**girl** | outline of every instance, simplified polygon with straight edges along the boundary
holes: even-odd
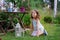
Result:
[[[48,35],[48,34],[40,22],[39,18],[40,20],[40,16],[37,10],[32,10],[31,16],[32,20],[33,31],[31,35],[34,36],[38,36],[42,34]]]

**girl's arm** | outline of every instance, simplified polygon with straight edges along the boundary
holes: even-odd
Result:
[[[32,34],[33,29],[32,20],[30,26],[31,32]]]
[[[37,25],[36,23],[37,32],[39,30],[38,25],[38,20],[36,20]]]

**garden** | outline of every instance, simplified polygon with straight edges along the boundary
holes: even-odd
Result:
[[[33,1],[33,0],[30,1],[27,1],[25,2],[25,5],[23,1],[22,5],[19,4],[21,3],[21,0],[19,1],[19,0],[16,0],[16,2],[13,1],[11,0],[9,1],[7,0],[9,2],[11,1],[12,3],[15,3],[15,5],[17,5],[18,7],[20,7],[22,6],[26,8],[25,11],[28,11],[28,12],[7,12],[6,10],[5,12],[2,11],[2,12],[0,12],[0,25],[1,25],[1,21],[3,21],[3,23],[2,24],[3,26],[2,27],[3,27],[4,31],[2,31],[2,33],[1,33],[1,30],[0,30],[0,40],[59,40],[60,39],[60,9],[59,9],[60,6],[59,4],[60,4],[60,2],[58,2],[58,4],[59,6],[58,6],[57,14],[56,14],[56,17],[54,17],[53,4],[51,4],[51,9],[47,9],[44,5],[45,5],[45,3],[42,0],[40,1],[39,0],[37,1],[35,0]],[[14,29],[17,23],[20,23],[20,25],[22,26],[23,29],[28,28],[28,29],[31,29],[31,27],[32,25],[31,25],[31,12],[30,11],[34,9],[36,9],[39,10],[39,14],[40,14],[40,22],[41,22],[41,24],[44,26],[44,28],[47,30],[48,33],[48,35],[46,36],[45,35],[42,35],[38,37],[35,36],[35,37],[31,36],[31,33],[30,30],[25,31],[24,36],[18,37],[15,36],[15,29]],[[53,1],[51,3],[53,3]],[[46,4],[46,6],[48,5]],[[11,29],[13,29],[12,31]],[[45,10],[44,7],[45,7]],[[21,11],[21,10],[18,10]],[[4,33],[4,34],[1,34]],[[6,31],[4,32],[4,31]],[[25,1],[25,0],[24,0]],[[23,17],[23,18],[22,18]],[[1,28],[1,27],[0,27]]]

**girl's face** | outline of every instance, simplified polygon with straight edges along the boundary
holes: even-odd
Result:
[[[36,18],[37,14],[33,9],[32,13],[32,17],[35,18]]]

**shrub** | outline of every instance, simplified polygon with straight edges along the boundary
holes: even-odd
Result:
[[[49,23],[53,22],[52,21],[52,17],[47,16],[45,17],[44,18],[44,22]]]
[[[25,17],[23,19],[24,24],[27,26],[31,25],[30,24],[30,14],[29,14],[25,15]]]
[[[13,21],[16,25],[18,23],[18,19],[16,18],[14,18]]]
[[[60,24],[60,16],[57,16],[57,17],[53,19],[53,23],[58,24]]]
[[[7,20],[8,16],[8,15],[3,12],[1,13],[0,14],[0,20]]]

